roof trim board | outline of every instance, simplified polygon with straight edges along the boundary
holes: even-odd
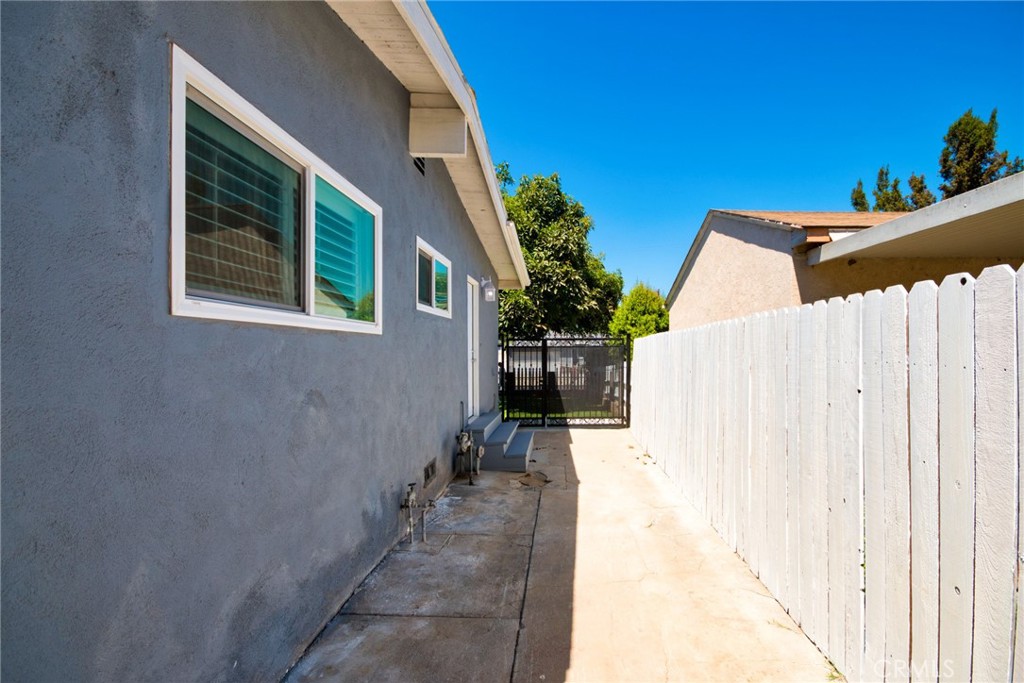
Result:
[[[842,258],[911,258],[1024,257],[1024,173],[1019,173],[902,216],[883,224],[820,246],[808,252],[808,264],[813,265]]]

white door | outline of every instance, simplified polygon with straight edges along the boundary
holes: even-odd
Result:
[[[467,278],[467,333],[468,385],[467,406],[468,420],[476,417],[480,413],[479,385],[479,285],[473,278]]]

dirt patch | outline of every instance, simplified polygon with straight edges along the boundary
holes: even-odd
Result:
[[[547,475],[540,471],[532,471],[510,480],[509,483],[511,488],[533,487],[536,488],[542,487],[549,483],[551,480]]]

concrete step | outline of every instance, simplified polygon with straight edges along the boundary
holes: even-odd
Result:
[[[509,446],[517,430],[519,422],[514,421],[500,423],[490,436],[484,443],[486,451],[485,456],[493,454],[503,457]]]
[[[483,414],[472,420],[468,426],[468,430],[472,435],[474,444],[478,445],[486,443],[501,423],[501,413],[497,411]]]
[[[492,434],[492,441],[485,445],[485,454],[481,464],[481,470],[526,472],[533,443],[533,432],[518,432],[518,422],[505,422]]]
[[[513,438],[504,456],[506,460],[517,459],[521,461],[523,471],[528,470],[530,457],[532,453],[533,441],[535,432],[531,431],[519,431]]]

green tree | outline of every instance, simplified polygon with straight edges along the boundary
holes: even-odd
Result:
[[[514,189],[508,165],[502,162],[496,168],[508,217],[515,223],[531,283],[524,291],[501,291],[499,305],[499,329],[501,334],[524,338],[538,338],[549,332],[580,333],[602,333],[606,331],[622,294],[622,278],[618,272],[607,272],[601,255],[592,253],[588,237],[594,223],[581,204],[563,191],[559,175],[523,177]]]
[[[856,187],[851,191],[851,203],[854,209],[859,212],[866,212],[870,210],[870,207],[863,188],[863,183],[861,179],[858,179]]]
[[[917,210],[935,203],[936,199],[933,193],[926,187],[924,174],[918,176],[911,172],[908,182],[911,190],[911,194],[909,198],[909,203],[912,210]]]
[[[996,152],[996,138],[998,130],[997,109],[993,110],[987,123],[974,115],[972,109],[968,110],[950,126],[944,138],[945,145],[941,152],[939,173],[944,182],[939,187],[945,199],[982,186],[1004,177],[1024,171],[1024,162],[1019,155],[1010,159],[1008,151]],[[879,170],[876,187],[873,193],[875,200],[874,211],[913,211],[932,204],[936,201],[935,195],[926,188],[924,175],[911,174],[909,182],[911,194],[906,198],[899,189],[900,179],[889,180],[889,166],[883,166]],[[859,179],[851,194],[851,204],[856,211],[869,211],[869,205]]]
[[[988,123],[974,115],[972,108],[968,110],[950,126],[944,138],[945,145],[941,152],[939,160],[940,167],[939,172],[944,182],[939,187],[946,199],[977,188],[1019,171],[1024,165],[1019,157],[1009,160],[1007,151],[996,152],[996,139],[998,130],[997,109],[992,110]]]
[[[664,300],[658,291],[650,288],[643,283],[637,283],[624,298],[613,316],[609,329],[612,334],[618,336],[630,335],[632,350],[632,340],[667,330],[669,325],[669,317]]]
[[[899,187],[900,181],[898,177],[889,182],[889,165],[880,168],[877,175],[876,186],[873,192],[875,203],[873,210],[877,212],[900,211],[907,211],[911,210],[909,203],[903,196]]]
[[[889,180],[889,166],[883,166],[879,170],[873,195],[875,199],[874,211],[912,211],[934,203],[936,198],[927,188],[923,174],[919,176],[912,172],[908,182],[911,190],[911,196],[904,196],[900,189],[900,178]],[[856,211],[865,212],[872,210],[863,189],[863,183],[859,178],[857,184],[851,193],[851,204]]]

